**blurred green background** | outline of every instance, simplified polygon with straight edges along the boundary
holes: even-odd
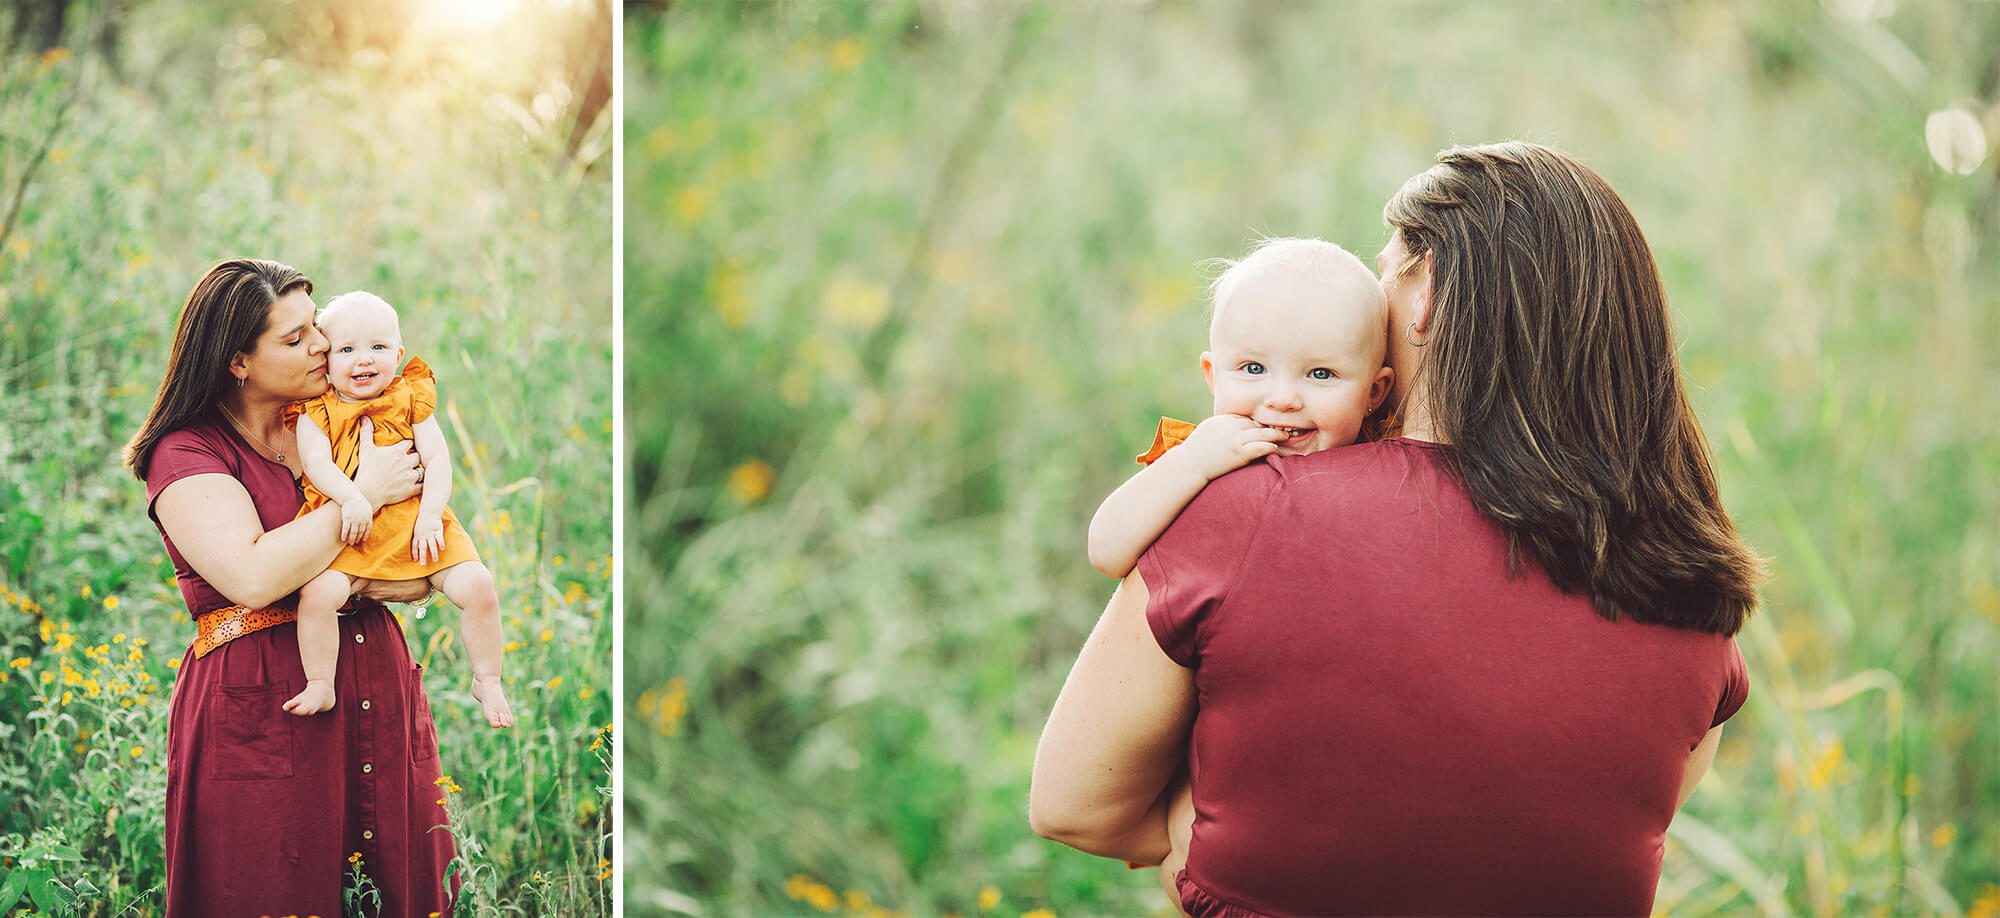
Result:
[[[2000,4],[1866,1],[1503,4],[1231,2],[682,2],[627,11],[625,73],[628,518],[628,900],[632,913],[1135,914],[1166,909],[1152,877],[1033,838],[1023,816],[1032,747],[1058,687],[1111,588],[1084,561],[1084,527],[1097,502],[1129,473],[1159,414],[1199,418],[1209,403],[1195,364],[1205,342],[1202,259],[1240,254],[1259,234],[1317,234],[1370,257],[1385,240],[1381,203],[1444,146],[1518,137],[1566,148],[1605,175],[1633,207],[1665,272],[1688,378],[1736,521],[1774,567],[1764,607],[1741,637],[1755,689],[1670,839],[1657,907],[1670,914],[1996,914],[2000,901],[2000,357],[2000,152]]]
[[[83,914],[159,914],[167,693],[192,630],[138,482],[121,464],[120,449],[144,419],[164,369],[174,324],[191,287],[212,262],[234,255],[270,256],[313,277],[319,301],[363,287],[399,306],[408,349],[435,367],[457,475],[452,503],[498,578],[510,644],[505,677],[521,726],[497,732],[480,723],[448,603],[421,620],[404,608],[414,656],[429,664],[429,684],[460,847],[470,862],[463,915],[610,913],[611,529],[611,118],[608,110],[614,13],[608,3],[520,0],[510,3],[132,0],[36,0],[0,9],[0,16],[0,419],[0,876],[33,874],[84,895]]]

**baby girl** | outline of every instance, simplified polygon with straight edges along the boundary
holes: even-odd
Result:
[[[1109,576],[1123,578],[1164,530],[1212,479],[1268,455],[1301,455],[1356,442],[1389,391],[1394,371],[1385,366],[1387,305],[1377,280],[1360,259],[1331,242],[1278,237],[1258,244],[1243,260],[1232,262],[1212,285],[1213,312],[1209,349],[1199,360],[1213,398],[1213,416],[1197,425],[1162,418],[1153,449],[1138,459],[1148,466],[1112,493],[1100,507],[1089,526],[1088,553],[1094,567]]]
[[[1383,289],[1360,259],[1336,245],[1319,240],[1281,238],[1262,241],[1242,260],[1231,262],[1211,287],[1213,310],[1209,350],[1201,355],[1201,367],[1213,396],[1212,416],[1197,425],[1163,418],[1152,449],[1138,459],[1147,466],[1105,499],[1089,526],[1088,553],[1093,566],[1110,577],[1126,577],[1140,557],[1211,480],[1265,456],[1307,454],[1380,436],[1381,421],[1373,416],[1389,392],[1394,372],[1385,365],[1387,312]],[[1171,847],[1160,878],[1171,899],[1181,901],[1174,880],[1187,856],[1195,813],[1185,774],[1169,792],[1168,831]]]
[[[498,598],[492,577],[447,503],[452,485],[450,454],[441,427],[432,416],[437,394],[429,368],[416,357],[396,376],[404,352],[397,314],[387,302],[370,293],[354,292],[332,299],[317,318],[330,346],[326,368],[331,389],[323,396],[288,406],[287,417],[296,416],[297,440],[307,479],[301,516],[332,500],[341,507],[343,549],[326,570],[300,589],[296,632],[308,685],[282,707],[302,717],[330,709],[336,700],[333,682],[339,655],[338,609],[363,588],[376,583],[419,581],[440,592],[462,611],[461,636],[474,670],[472,692],[491,727],[512,727],[514,718],[500,683],[503,641]],[[357,461],[361,421],[370,418],[378,446],[412,438],[421,463],[421,495],[387,507],[373,508],[351,479]]]

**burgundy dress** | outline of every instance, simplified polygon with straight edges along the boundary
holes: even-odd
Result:
[[[1211,483],[1140,560],[1153,634],[1170,658],[1192,669],[1198,702],[1189,751],[1195,821],[1185,868],[1177,878],[1183,904],[1193,915],[1310,914],[1647,915],[1658,883],[1664,839],[1689,754],[1707,732],[1743,705],[1748,687],[1743,661],[1730,637],[1600,618],[1586,596],[1562,594],[1529,558],[1520,577],[1509,577],[1503,531],[1479,513],[1444,465],[1448,447],[1391,439],[1250,464]]]
[[[413,663],[398,621],[385,608],[373,604],[339,619],[341,650],[335,681],[338,703],[332,710],[308,717],[289,715],[280,706],[306,686],[293,623],[282,624],[233,639],[201,658],[187,652],[174,682],[169,723],[166,807],[166,912],[169,918],[257,918],[265,915],[340,916],[350,855],[360,852],[365,872],[381,895],[380,916],[424,916],[452,911],[444,873],[455,852],[440,799],[437,741],[419,667]],[[205,421],[168,434],[158,443],[147,470],[148,507],[169,484],[191,475],[227,474],[244,485],[267,532],[291,522],[303,501],[298,484],[285,466],[265,459],[225,425]],[[189,566],[162,530],[190,615],[233,605]]]

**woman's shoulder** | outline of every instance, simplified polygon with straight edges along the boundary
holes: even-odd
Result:
[[[148,462],[147,474],[148,478],[181,462],[198,457],[226,458],[230,452],[231,433],[220,422],[210,419],[201,419],[163,434],[157,442]]]
[[[1273,457],[1269,461],[1282,487],[1331,473],[1345,479],[1379,477],[1400,478],[1414,468],[1434,469],[1449,452],[1449,447],[1444,444],[1401,437],[1390,438],[1332,448],[1302,456]]]
[[[218,421],[203,419],[168,432],[157,442],[148,460],[144,478],[150,503],[168,486],[182,479],[201,474],[217,474],[240,477],[242,457],[232,432]]]

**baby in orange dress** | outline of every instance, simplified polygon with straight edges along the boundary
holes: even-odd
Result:
[[[1087,546],[1092,565],[1108,576],[1122,578],[1212,479],[1270,455],[1303,455],[1384,436],[1389,422],[1377,415],[1393,383],[1393,371],[1385,366],[1387,313],[1385,297],[1375,277],[1357,257],[1333,243],[1312,239],[1265,239],[1241,260],[1230,262],[1211,288],[1214,312],[1208,349],[1199,360],[1213,397],[1213,415],[1197,425],[1163,417],[1152,448],[1137,460],[1147,466],[1105,499],[1090,524]],[[1181,902],[1175,881],[1191,843],[1194,808],[1185,769],[1168,790],[1166,817],[1170,848],[1159,880],[1171,899]]]
[[[437,391],[428,366],[414,357],[398,376],[394,374],[403,354],[398,317],[392,306],[372,293],[354,292],[332,299],[317,318],[329,341],[327,394],[288,406],[287,417],[296,417],[297,441],[307,480],[301,516],[331,501],[341,506],[343,549],[327,569],[300,589],[297,617],[298,642],[308,685],[282,707],[303,717],[331,709],[336,699],[333,684],[339,653],[337,610],[361,589],[375,583],[418,581],[441,593],[462,611],[461,636],[474,670],[472,692],[491,727],[511,727],[515,721],[500,682],[504,642],[495,582],[447,504],[452,484],[449,448],[433,413]],[[388,507],[372,508],[350,477],[357,465],[362,419],[371,420],[377,446],[413,438],[422,467],[422,494]]]
[[[1210,348],[1199,360],[1213,397],[1213,415],[1196,425],[1163,417],[1152,449],[1137,460],[1148,466],[1107,497],[1093,518],[1088,535],[1088,555],[1094,567],[1114,579],[1128,576],[1141,556],[1212,479],[1268,455],[1302,455],[1383,436],[1383,420],[1376,416],[1392,386],[1393,371],[1386,366],[1386,298],[1373,273],[1354,255],[1332,243],[1314,239],[1278,238],[1263,240],[1243,259],[1231,262],[1213,285]]]

